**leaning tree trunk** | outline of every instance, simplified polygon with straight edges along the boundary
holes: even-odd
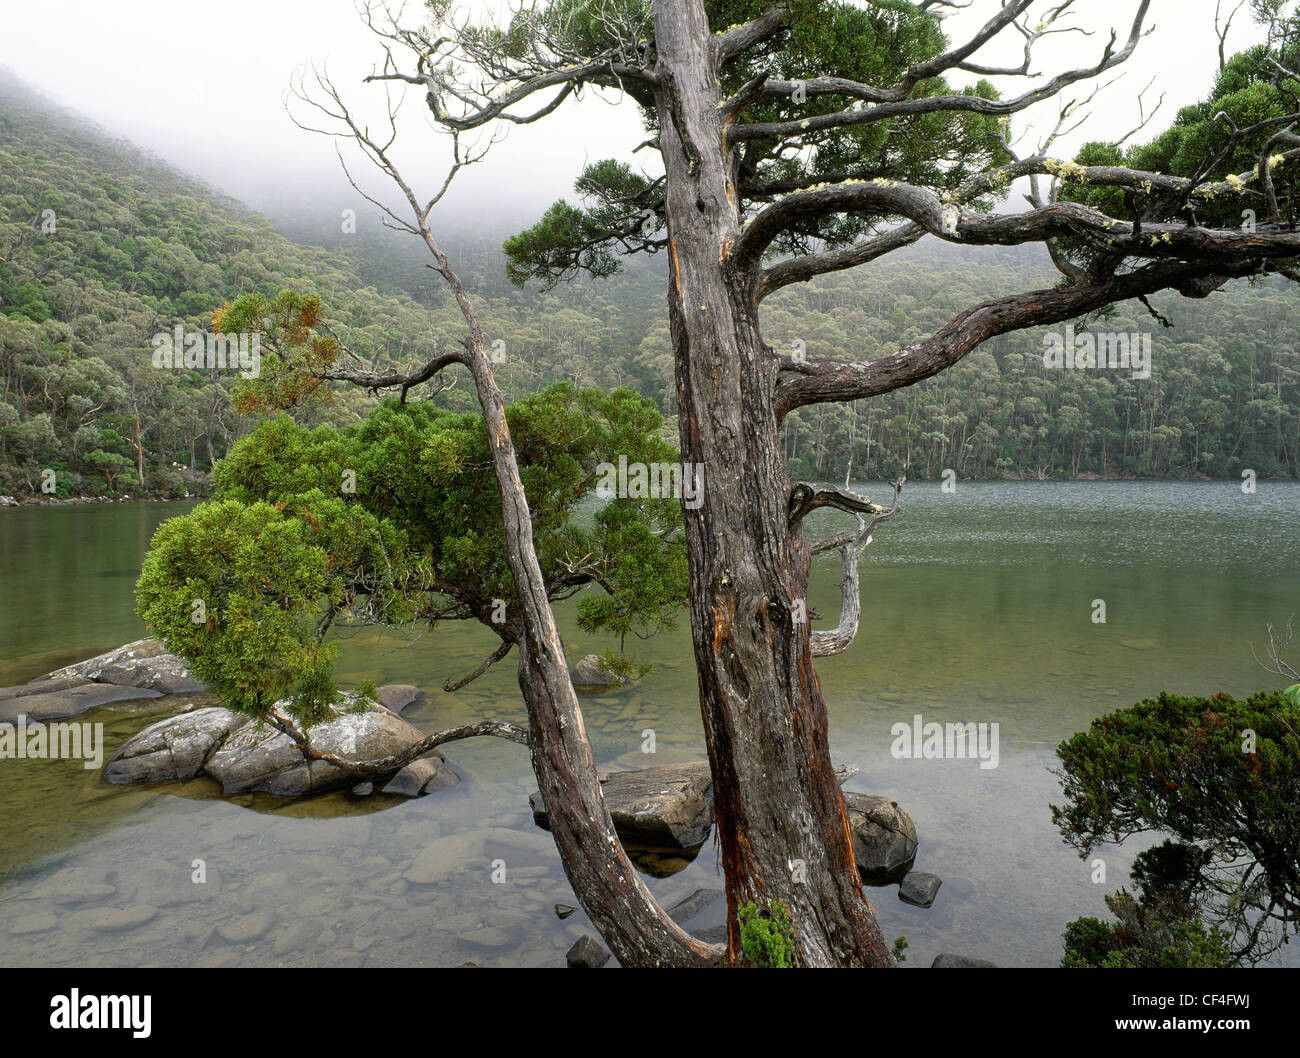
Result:
[[[715,962],[719,949],[684,932],[655,902],[620,843],[603,797],[595,764],[534,547],[529,510],[507,424],[503,395],[495,383],[475,316],[468,312],[470,366],[483,413],[502,501],[507,560],[518,591],[523,629],[519,642],[519,682],[528,707],[531,757],[551,828],[567,876],[580,903],[623,966],[699,966]]]
[[[830,760],[825,705],[812,663],[808,622],[802,616],[811,561],[802,528],[787,529],[789,484],[780,455],[774,396],[777,362],[758,334],[752,274],[732,267],[731,250],[739,233],[734,154],[725,146],[715,57],[701,0],[654,0],[661,147],[666,169],[670,280],[669,302],[684,462],[703,466],[703,502],[697,510],[685,510],[693,638],[728,901],[729,953],[734,961],[739,952],[737,906],[749,901],[780,900],[793,922],[796,964],[893,966],[894,960],[860,887],[843,800]]]

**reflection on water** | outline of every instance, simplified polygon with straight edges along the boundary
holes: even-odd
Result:
[[[1162,690],[1244,694],[1276,683],[1250,657],[1268,622],[1284,623],[1300,588],[1300,485],[1263,483],[1254,497],[1230,483],[960,484],[952,496],[930,483],[908,486],[901,516],[880,531],[863,567],[863,620],[857,644],[846,655],[819,661],[836,762],[860,768],[847,788],[893,796],[913,815],[921,838],[916,867],[945,879],[932,909],[903,905],[892,886],[870,891],[887,937],[908,936],[910,965],[926,965],[943,950],[1015,965],[1053,965],[1065,922],[1081,914],[1107,915],[1101,897],[1123,884],[1138,846],[1107,850],[1108,884],[1091,884],[1091,868],[1062,844],[1050,821],[1056,744],[1099,714]],[[74,761],[0,761],[0,963],[86,965],[562,965],[565,950],[590,926],[581,911],[561,922],[552,905],[576,904],[548,835],[534,827],[526,800],[534,785],[525,750],[505,741],[478,738],[446,748],[462,784],[416,801],[335,793],[293,804],[258,795],[225,800],[210,782],[116,789]],[[145,634],[131,610],[130,588],[152,528],[185,505],[117,505],[0,512],[0,567],[9,605],[0,617],[0,684],[13,683]],[[340,679],[417,683],[425,693],[403,714],[425,730],[481,718],[525,720],[512,665],[505,661],[454,696],[441,692],[442,681],[468,673],[494,645],[488,631],[460,623],[409,638],[383,629],[344,630]],[[584,712],[602,770],[695,760],[704,752],[686,628],[636,647],[656,669],[630,693],[584,699]],[[889,728],[918,714],[928,720],[1000,724],[1000,765],[989,771],[974,761],[894,760]],[[711,842],[692,860],[659,856],[645,881],[663,903],[721,883]],[[77,719],[105,723],[105,759],[131,735],[178,704],[166,699],[106,706]],[[826,556],[815,569],[809,604],[831,621],[838,610],[836,557]],[[572,657],[605,646],[577,630],[571,601],[557,612]],[[646,728],[655,729],[657,754],[639,752]],[[819,512],[813,532],[845,524]],[[1107,624],[1092,623],[1096,599],[1106,602]],[[490,880],[494,858],[506,863],[505,882]],[[202,860],[207,882],[193,883],[194,861]]]

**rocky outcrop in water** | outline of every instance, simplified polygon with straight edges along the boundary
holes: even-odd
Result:
[[[70,717],[113,702],[153,698],[168,694],[194,693],[205,689],[205,685],[194,678],[183,659],[166,651],[161,643],[151,638],[133,642],[87,660],[58,669],[22,686],[0,688],[0,723],[16,723],[19,716],[25,715],[31,720],[45,721]]]
[[[107,684],[155,691],[161,694],[186,694],[207,690],[207,685],[195,678],[183,658],[168,652],[157,639],[147,638],[133,642],[92,658],[54,671],[46,679],[76,678]]]
[[[0,688],[0,723],[16,724],[21,716],[26,716],[29,721],[49,721],[70,717],[113,702],[136,699],[161,697],[160,692],[129,687],[98,683],[80,678],[66,678],[54,679],[44,677],[25,685]]]
[[[911,817],[890,798],[846,791],[844,799],[852,835],[855,859],[863,881],[873,885],[884,885],[903,880],[911,868],[918,846],[916,829]]]
[[[707,761],[616,772],[601,779],[602,791],[621,841],[650,848],[692,850],[698,848],[708,836],[713,823],[712,780]],[[883,885],[902,880],[911,868],[918,845],[915,825],[908,814],[891,798],[850,792],[844,795],[859,873],[868,884]],[[549,829],[549,821],[541,792],[534,792],[529,800],[536,825]]]
[[[224,793],[262,792],[284,797],[298,797],[337,787],[356,785],[360,779],[385,777],[393,772],[370,775],[323,761],[307,759],[288,737],[275,728],[220,706],[182,713],[149,726],[128,741],[105,767],[105,778],[114,783],[185,781],[204,774],[221,783]],[[363,711],[352,710],[353,695],[328,719],[310,730],[311,745],[346,761],[360,763],[393,755],[425,739],[424,732],[381,705],[372,703]],[[460,781],[437,749],[401,769],[384,788],[385,793],[415,796],[452,785]],[[276,703],[275,712],[284,719],[283,703]]]
[[[712,782],[708,763],[651,767],[635,771],[617,772],[602,780],[602,792],[620,839],[660,848],[691,849],[703,843],[713,823]],[[549,830],[549,818],[540,792],[534,792],[529,801],[536,824]]]

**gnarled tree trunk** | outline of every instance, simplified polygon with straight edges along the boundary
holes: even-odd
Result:
[[[670,265],[669,309],[675,357],[682,459],[704,467],[703,502],[697,510],[685,510],[693,636],[729,910],[729,950],[734,959],[739,949],[737,906],[748,901],[780,900],[792,918],[797,964],[893,966],[894,958],[860,889],[845,808],[829,755],[826,709],[812,661],[808,622],[803,616],[811,556],[800,525],[790,530],[787,503],[791,488],[780,457],[775,392],[778,360],[762,341],[757,327],[754,273],[734,266],[730,254],[739,234],[734,153],[726,147],[712,40],[701,0],[654,0],[661,148],[665,162]]]

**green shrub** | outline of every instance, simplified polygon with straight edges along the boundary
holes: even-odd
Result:
[[[792,966],[793,947],[792,928],[788,913],[779,901],[771,900],[765,910],[752,902],[741,905],[738,909],[742,946],[746,958],[757,967],[770,968],[788,968]]]
[[[1187,905],[1160,902],[1149,904],[1137,901],[1127,892],[1122,890],[1105,898],[1117,921],[1108,924],[1092,917],[1082,917],[1068,924],[1064,937],[1063,968],[1230,968],[1237,965],[1230,950],[1228,934],[1215,925],[1208,929]]]

